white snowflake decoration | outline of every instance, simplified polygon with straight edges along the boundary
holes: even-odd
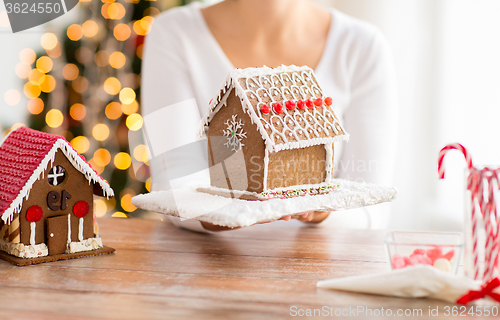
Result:
[[[236,151],[240,149],[240,148],[245,145],[241,143],[242,139],[247,137],[245,132],[243,130],[243,124],[241,120],[237,121],[236,119],[237,115],[233,115],[231,120],[228,119],[225,123],[227,130],[224,130],[224,136],[228,137],[227,141],[225,144],[228,148],[232,148],[231,151]]]

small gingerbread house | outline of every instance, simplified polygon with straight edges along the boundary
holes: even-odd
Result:
[[[99,250],[103,248],[93,213],[93,194],[112,198],[115,194],[106,181],[101,178],[75,149],[63,138],[63,137],[22,127],[8,135],[0,146],[0,226],[0,250],[19,258],[30,258],[51,257],[63,255],[82,255],[82,252]]]
[[[334,143],[348,140],[349,136],[333,112],[333,98],[325,96],[315,77],[313,70],[308,67],[282,66],[277,68],[258,68],[236,69],[228,75],[220,90],[219,95],[211,101],[208,114],[202,121],[202,128],[208,137],[209,149],[210,177],[212,187],[227,189],[242,190],[236,186],[245,186],[243,191],[265,198],[270,195],[293,196],[305,193],[317,194],[318,192],[332,190],[330,183],[333,175]],[[241,150],[245,168],[241,168],[242,161],[226,161],[234,154]]]

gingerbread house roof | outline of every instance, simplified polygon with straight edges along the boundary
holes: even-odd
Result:
[[[256,124],[257,128],[265,142],[267,150],[276,152],[281,150],[302,148],[310,146],[348,140],[349,136],[335,115],[332,108],[332,99],[324,95],[311,68],[305,66],[299,67],[291,65],[274,68],[265,67],[259,68],[236,69],[228,75],[221,88],[219,95],[211,101],[208,114],[202,121],[202,131],[206,130],[214,116],[225,105],[228,98],[233,89],[240,100],[243,110],[250,116],[252,123]]]
[[[89,182],[99,185],[102,190],[102,194],[107,197],[111,197],[115,195],[107,182],[86,162],[84,157],[77,152],[62,136],[41,132],[24,127],[11,131],[0,146],[0,214],[5,223],[10,223],[14,212],[20,212],[24,197],[28,199],[33,183],[41,178],[50,163],[53,163],[55,156],[57,150],[61,150],[76,169],[84,175]]]

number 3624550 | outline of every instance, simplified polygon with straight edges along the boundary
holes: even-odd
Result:
[[[5,3],[5,6],[7,13],[49,13],[47,14],[54,13],[60,13],[62,9],[60,3],[35,3],[31,4],[25,3],[21,3],[15,2],[17,3]]]

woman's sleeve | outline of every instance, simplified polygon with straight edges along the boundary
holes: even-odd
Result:
[[[396,153],[398,104],[397,97],[396,80],[391,50],[385,38],[377,31],[369,46],[357,51],[357,59],[351,64],[351,96],[350,103],[344,114],[344,125],[350,136],[349,142],[345,143],[338,169],[340,178],[357,181],[391,186],[393,179]],[[356,221],[364,220],[362,228],[386,228],[390,218],[390,205],[384,204],[365,208],[350,210],[343,214],[351,216],[357,216]],[[341,211],[333,215],[342,215]]]
[[[150,33],[146,36],[141,78],[141,89],[142,111],[144,119],[144,128],[145,136],[153,158],[149,161],[152,180],[152,191],[167,190],[171,188],[167,172],[179,163],[174,163],[166,157],[167,152],[183,144],[188,143],[191,139],[185,140],[192,130],[185,129],[199,123],[199,111],[183,112],[180,117],[170,107],[179,103],[181,108],[185,106],[184,102],[191,100],[195,97],[187,66],[182,54],[178,37],[182,37],[181,31],[169,23],[168,16],[157,19]],[[199,221],[182,220],[173,218],[169,220],[177,219],[172,223],[180,227],[199,232],[207,232]],[[179,133],[186,133],[180,137]]]

